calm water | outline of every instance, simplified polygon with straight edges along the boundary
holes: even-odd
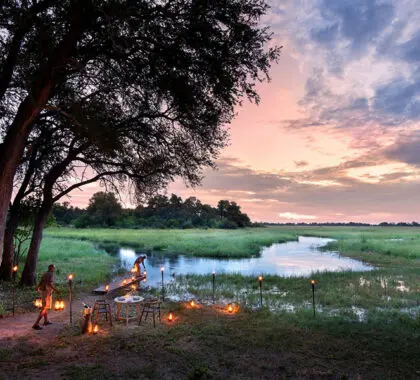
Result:
[[[341,256],[336,252],[321,252],[318,248],[327,244],[333,239],[309,237],[299,237],[299,241],[270,245],[272,246],[262,248],[260,257],[240,259],[219,259],[191,257],[182,255],[170,255],[163,252],[153,252],[148,254],[145,261],[147,272],[147,283],[152,286],[161,280],[161,266],[165,268],[164,274],[166,280],[176,275],[195,274],[211,274],[214,270],[216,274],[225,273],[239,273],[245,275],[274,274],[285,277],[292,276],[308,276],[315,271],[341,271],[345,270],[360,271],[372,271],[373,267],[353,259]],[[120,248],[119,253],[121,260],[121,266],[130,270],[135,260],[140,254],[132,249]]]

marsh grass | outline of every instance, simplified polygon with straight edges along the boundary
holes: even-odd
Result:
[[[158,250],[197,256],[222,257],[238,258],[258,255],[262,246],[266,246],[276,243],[297,240],[297,234],[293,232],[284,232],[274,228],[259,228],[231,230],[199,229],[177,230],[157,230],[151,229],[144,230],[114,229],[84,229],[54,228],[46,230],[46,236],[63,238],[84,239],[99,242],[105,247],[112,248],[117,244],[146,250]]]
[[[63,290],[67,290],[67,277],[69,273],[74,273],[74,286],[82,290],[104,281],[110,278],[115,265],[118,263],[118,259],[109,255],[103,250],[95,248],[92,242],[72,239],[55,238],[46,236],[43,240],[40,251],[39,259],[37,267],[37,273],[39,277],[46,271],[49,264],[54,263],[57,269],[55,275],[57,285],[61,286]]]

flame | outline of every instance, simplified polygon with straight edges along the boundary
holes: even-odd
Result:
[[[60,302],[59,301],[55,301],[54,306],[54,310],[58,311],[60,307]]]
[[[228,307],[228,312],[231,313],[233,312],[233,308],[231,304],[229,304]]]
[[[126,284],[126,280],[124,279],[122,282],[123,286],[124,285]]]
[[[73,280],[73,274],[69,274],[68,279],[68,280],[72,281],[70,280]]]
[[[42,306],[42,300],[40,299],[36,299],[34,302],[34,306],[38,308],[41,308]]]
[[[193,307],[197,306],[196,305],[196,302],[195,304],[194,300],[191,300],[190,302],[190,306]]]
[[[64,310],[65,307],[64,302],[65,301],[61,301],[60,304],[60,310]]]
[[[12,270],[14,271],[12,272],[17,272],[18,270],[18,266],[14,266]]]
[[[105,287],[105,291],[108,292],[109,290],[109,285],[106,285]]]
[[[174,317],[172,312],[170,312],[168,316],[168,321],[171,322],[173,321]]]
[[[99,332],[99,327],[96,323],[95,326],[93,328],[93,333],[95,334]]]

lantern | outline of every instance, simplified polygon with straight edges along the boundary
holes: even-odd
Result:
[[[173,322],[174,318],[174,316],[172,312],[170,312],[168,316],[168,320],[169,322]]]
[[[56,311],[60,311],[64,310],[65,304],[64,306],[64,301],[55,301],[54,306],[54,310]]]
[[[92,330],[93,335],[94,334],[97,334],[99,331],[99,326],[96,324],[95,324]]]

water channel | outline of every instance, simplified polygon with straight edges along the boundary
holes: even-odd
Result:
[[[308,276],[315,271],[342,271],[346,270],[357,271],[368,271],[375,268],[357,260],[342,256],[338,252],[328,251],[321,251],[319,248],[325,245],[333,239],[313,237],[304,237],[300,236],[298,240],[285,243],[277,243],[261,249],[261,255],[257,257],[237,259],[206,258],[181,255],[162,252],[148,252],[145,262],[147,270],[147,283],[153,286],[161,281],[161,267],[164,267],[165,282],[178,275],[195,274],[211,274],[214,270],[217,274],[230,273],[239,273],[243,275],[250,275],[271,274],[285,277],[292,276]],[[145,252],[138,251],[128,248],[120,248],[118,253],[121,261],[121,267],[130,270],[136,258]]]

